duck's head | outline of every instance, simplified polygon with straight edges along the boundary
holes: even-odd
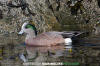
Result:
[[[35,34],[36,35],[37,35],[37,31],[35,25],[30,24],[27,22],[26,22],[22,25],[21,30],[18,34],[23,34],[24,33],[29,34],[34,32]]]

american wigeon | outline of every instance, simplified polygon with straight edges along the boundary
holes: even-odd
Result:
[[[31,24],[25,22],[22,26],[21,29],[22,30],[18,33],[21,34],[26,33],[27,34],[26,37],[25,41],[26,45],[33,46],[52,46],[61,44],[70,45],[71,45],[72,41],[71,37],[79,35],[81,33],[75,32],[58,32],[54,31],[48,32],[44,32],[38,35],[37,36],[37,31],[35,26]]]

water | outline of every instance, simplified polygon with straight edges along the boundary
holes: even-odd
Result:
[[[67,46],[61,45],[61,46],[45,47],[27,47],[26,49],[28,53],[29,56],[26,56],[29,58],[29,62],[37,62],[41,63],[44,62],[48,63],[49,61],[49,63],[56,62],[60,62],[65,63],[70,65],[70,63],[73,64],[75,64],[76,62],[77,66],[100,66],[100,48],[99,43],[100,45],[100,39],[99,35],[95,36],[97,35],[93,36],[95,35],[92,36],[92,34],[90,37],[86,37],[79,42],[75,44],[77,45],[75,47],[74,45],[72,49],[73,50],[69,49],[64,48]]]
[[[58,62],[67,64],[71,65],[69,64],[75,64],[73,65],[77,64],[77,66],[79,65],[80,66],[100,66],[100,44],[99,46],[100,42],[100,35],[90,35],[92,36],[88,36],[82,39],[77,43],[75,45],[74,44],[72,49],[68,49],[64,48],[67,47],[63,45],[50,47],[25,47],[25,45],[14,45],[12,49],[12,45],[14,44],[8,45],[3,45],[4,47],[3,52],[3,56],[2,55],[1,53],[0,56],[1,58],[2,56],[3,58],[4,59],[0,59],[1,66],[21,66],[23,65],[23,61],[19,58],[19,54],[23,53],[26,57],[27,60],[28,58],[28,62],[33,62],[44,63],[42,62],[51,63]],[[41,65],[36,65],[39,66],[43,66]],[[59,64],[58,66],[60,66]]]

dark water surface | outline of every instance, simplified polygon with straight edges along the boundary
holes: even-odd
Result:
[[[77,43],[74,45],[73,45],[72,49],[67,49],[66,46],[62,45],[61,46],[45,47],[25,47],[25,45],[17,45],[13,46],[9,44],[9,45],[3,47],[3,54],[1,54],[2,50],[1,52],[1,47],[0,50],[0,60],[1,66],[23,66],[23,61],[19,58],[19,54],[23,53],[28,59],[28,62],[40,62],[38,63],[45,62],[49,63],[56,62],[61,62],[66,64],[70,64],[68,65],[70,66],[75,66],[76,63],[76,66],[100,66],[100,35],[92,35],[88,37],[86,37],[82,39]],[[36,65],[39,66],[43,66],[41,65]],[[1,58],[2,56],[3,58],[3,59]],[[69,66],[67,65],[65,65],[65,66]],[[62,65],[57,65],[60,66]],[[28,66],[30,66],[29,64]],[[32,66],[34,66],[33,64]]]

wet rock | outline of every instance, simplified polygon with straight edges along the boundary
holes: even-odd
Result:
[[[82,10],[83,13],[81,14],[77,10],[77,16],[71,15],[71,13],[70,9],[66,3],[69,1],[67,0],[10,0],[13,2],[10,4],[16,7],[9,6],[7,4],[8,0],[0,0],[0,10],[2,11],[2,15],[3,17],[0,21],[0,40],[1,38],[0,43],[2,44],[6,44],[10,43],[17,44],[24,42],[24,39],[25,37],[18,36],[17,34],[20,30],[23,23],[28,21],[33,24],[34,23],[38,31],[38,33],[43,32],[54,30],[60,31],[65,30],[63,31],[72,30],[79,30],[83,31],[84,29],[84,31],[93,30],[94,27],[93,27],[97,22],[100,18],[99,19],[100,14],[100,10],[99,8],[96,0],[94,0],[90,2],[86,1],[88,0],[83,0],[82,3],[82,4],[84,8]],[[17,5],[18,8],[16,8]],[[99,29],[98,27],[97,30]],[[8,36],[9,34],[9,38]]]
[[[4,27],[5,23],[8,25],[4,28],[3,26],[3,30],[8,30],[10,32],[14,31],[12,32],[17,33],[19,31],[22,24],[27,21],[30,21],[35,24],[39,32],[44,32],[49,31],[53,29],[54,30],[62,30],[60,29],[64,28],[64,30],[67,30],[67,28],[70,29],[75,29],[73,28],[75,27],[71,28],[71,26],[67,27],[63,27],[64,24],[65,25],[73,25],[73,23],[76,24],[78,19],[79,22],[80,24],[82,20],[84,22],[82,23],[91,23],[96,20],[92,20],[91,18],[95,16],[96,16],[94,12],[94,14],[95,15],[90,14],[89,10],[88,10],[90,7],[90,11],[93,10],[93,7],[92,6],[98,6],[96,5],[98,4],[93,3],[92,1],[91,4],[88,2],[84,1],[82,1],[83,6],[84,8],[82,9],[83,13],[80,17],[79,14],[79,12],[77,12],[78,17],[77,15],[77,17],[74,18],[73,14],[72,16],[71,14],[70,7],[69,9],[68,4],[65,4],[69,1],[65,0],[41,0],[43,1],[37,0],[15,0],[11,1],[13,0],[9,1],[11,2],[10,6],[6,5],[10,2],[7,0],[0,0],[0,2],[2,5],[0,6],[0,10],[2,11],[4,19],[3,17],[2,22],[6,22],[4,23],[3,24]],[[84,20],[87,19],[88,16],[91,16],[89,21],[89,22],[87,21],[89,20]],[[95,12],[97,13],[96,11],[98,11],[97,9]],[[75,18],[77,18],[77,20],[76,20]],[[79,27],[76,28],[79,29]],[[95,5],[94,5],[92,4],[96,4]],[[84,28],[83,26],[82,28]],[[88,15],[89,14],[91,15]]]
[[[96,0],[98,1],[98,5],[100,9],[100,0]]]

